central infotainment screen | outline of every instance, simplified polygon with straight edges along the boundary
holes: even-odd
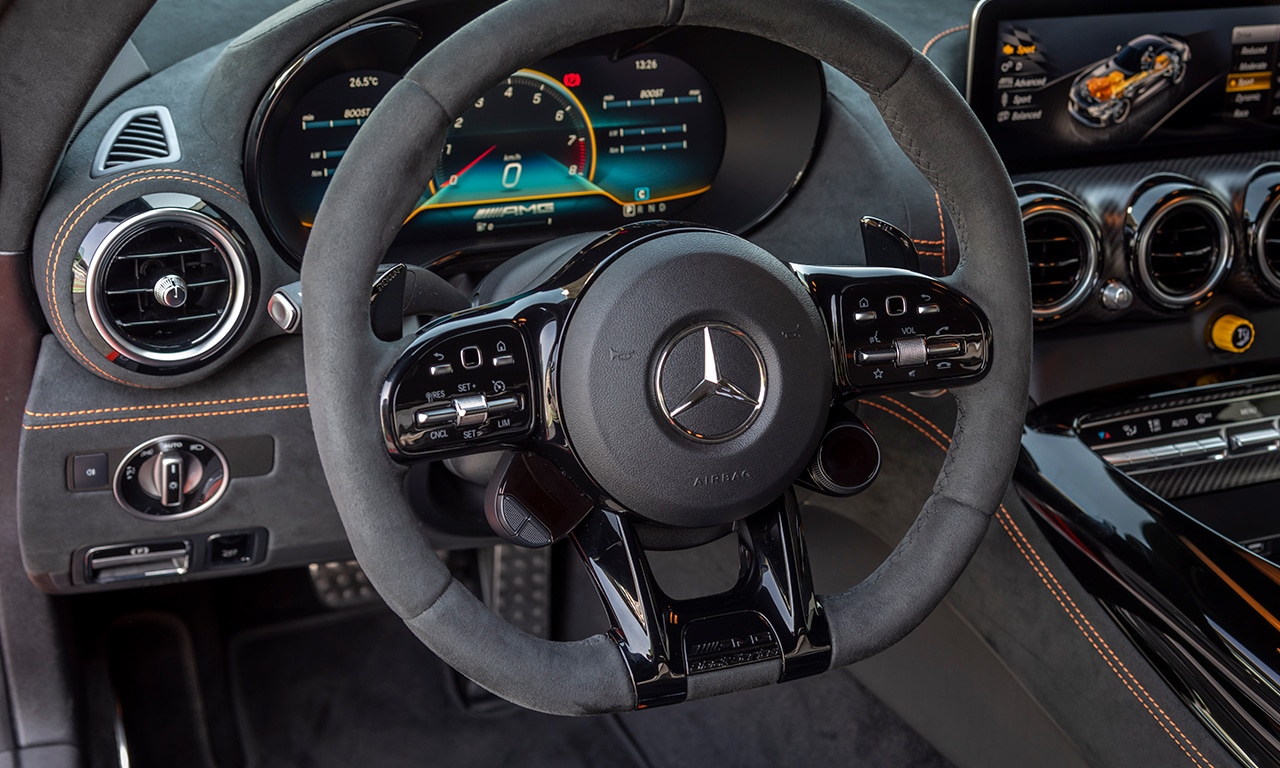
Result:
[[[1133,11],[1134,3],[1100,3],[1095,0],[1066,4],[1029,3],[1024,0],[990,0],[975,9],[967,97],[1012,172],[1165,155],[1185,150],[1196,153],[1280,146],[1280,78],[1277,67],[1280,44],[1280,7],[1193,8],[1177,2]]]

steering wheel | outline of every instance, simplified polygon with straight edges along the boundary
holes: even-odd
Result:
[[[313,425],[326,477],[358,560],[385,601],[436,655],[490,691],[531,709],[564,714],[604,713],[670,703],[803,677],[865,658],[902,638],[936,606],[972,557],[1013,471],[1028,388],[1031,330],[1028,268],[1017,203],[1003,165],[975,117],[943,75],[892,30],[849,3],[829,0],[511,0],[464,27],[425,57],[385,97],[351,145],[315,219],[301,273],[307,308],[305,359]],[[788,45],[834,65],[868,92],[897,142],[937,189],[954,220],[962,259],[952,276],[937,280],[899,270],[786,264],[743,239],[704,227],[669,223],[629,226],[575,246],[552,273],[523,294],[437,319],[408,341],[384,343],[371,332],[369,287],[378,264],[434,171],[448,126],[494,83],[522,66],[587,39],[626,30],[679,24],[734,29]],[[959,408],[955,436],[931,496],[894,552],[870,577],[841,595],[815,595],[791,485],[810,460],[837,405],[883,389],[953,388]],[[408,463],[464,451],[514,450],[490,488],[489,522],[500,535],[528,547],[570,537],[599,590],[613,629],[585,640],[559,643],[527,635],[491,613],[444,567],[403,492]],[[656,587],[636,531],[637,520],[675,529],[737,529],[743,562],[737,586],[724,594],[677,602]]]

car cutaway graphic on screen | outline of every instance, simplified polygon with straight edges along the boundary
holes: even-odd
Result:
[[[1166,34],[1147,34],[1132,39],[1112,56],[1086,68],[1074,81],[1069,98],[1070,113],[1085,125],[1100,128],[1121,124],[1129,117],[1134,107],[1163,92],[1182,83],[1185,78],[1191,49],[1185,40]]]

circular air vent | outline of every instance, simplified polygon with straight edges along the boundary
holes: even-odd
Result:
[[[1032,291],[1032,312],[1036,319],[1045,320],[1058,317],[1075,308],[1089,295],[1097,272],[1098,258],[1098,238],[1084,211],[1070,199],[1056,197],[1038,197],[1024,204],[1022,216],[1028,253]]]
[[[210,358],[235,337],[249,306],[248,265],[240,240],[211,212],[178,208],[154,208],[120,220],[99,243],[89,263],[85,278],[85,294],[89,318],[104,341],[120,356],[153,368],[171,368]]]
[[[1152,301],[1171,308],[1180,308],[1195,304],[1209,296],[1229,267],[1231,252],[1231,231],[1227,213],[1219,203],[1204,190],[1183,188],[1166,195],[1149,209],[1136,226],[1134,257],[1139,281]]]
[[[1263,280],[1267,282],[1272,290],[1280,290],[1280,221],[1276,221],[1276,214],[1280,206],[1280,194],[1273,193],[1273,198],[1258,221],[1255,233],[1255,241],[1254,245],[1258,271]]]

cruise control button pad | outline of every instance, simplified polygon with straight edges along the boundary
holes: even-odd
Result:
[[[532,388],[529,359],[522,334],[515,326],[503,323],[449,335],[414,351],[414,361],[405,371],[393,393],[394,433],[395,448],[401,455],[414,457],[464,450],[471,444],[489,444],[496,438],[521,436],[532,424]]]

